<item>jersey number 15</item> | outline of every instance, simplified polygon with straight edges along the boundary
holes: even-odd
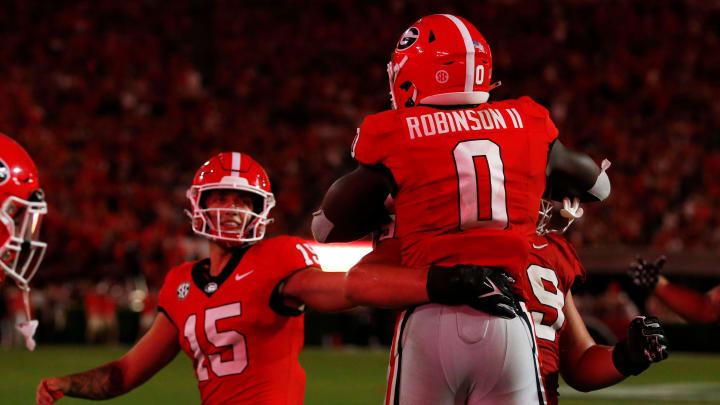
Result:
[[[208,365],[215,374],[220,377],[242,373],[248,365],[246,341],[244,335],[234,330],[218,331],[216,327],[216,321],[241,315],[241,302],[205,309],[204,333],[208,342],[218,348],[232,346],[232,359],[223,362],[220,353],[206,355],[200,348],[196,334],[197,315],[193,314],[188,317],[184,326],[184,336],[188,341],[196,362],[196,374],[199,381],[205,381],[209,379]]]

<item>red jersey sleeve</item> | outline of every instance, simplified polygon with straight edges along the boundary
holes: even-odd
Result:
[[[172,268],[168,271],[157,298],[158,302],[158,312],[163,312],[174,325],[175,321],[170,314],[174,313],[178,304],[178,298],[183,297],[190,291],[190,281],[182,282],[182,272],[189,272],[195,262],[188,262]],[[190,280],[188,275],[187,279]]]
[[[543,119],[545,124],[545,140],[549,143],[553,142],[558,136],[559,131],[550,117],[549,111],[544,107],[537,103],[528,96],[523,96],[518,99],[524,110],[528,115],[539,117]]]
[[[586,278],[586,271],[580,260],[579,256],[572,243],[560,235],[553,233],[546,235],[558,244],[558,249],[561,253],[563,257],[563,261],[567,264],[568,272],[568,276],[572,276],[573,278],[568,285],[571,286],[574,279],[580,278],[583,283]]]
[[[298,237],[286,236],[281,236],[266,240],[263,245],[262,254],[272,258],[273,262],[271,269],[272,274],[269,276],[279,281],[286,278],[299,270],[309,267],[314,267],[321,268],[318,257],[310,245],[304,240]]]
[[[162,307],[167,308],[171,301],[172,297],[170,289],[171,289],[170,285],[174,284],[171,281],[177,268],[172,268],[167,274],[164,281],[162,286],[158,294],[158,307]]]
[[[368,165],[374,165],[383,163],[387,155],[389,139],[389,133],[385,131],[380,130],[381,126],[378,124],[379,118],[377,114],[366,117],[361,125],[357,130],[357,134],[352,144],[351,153],[352,157],[360,163]]]

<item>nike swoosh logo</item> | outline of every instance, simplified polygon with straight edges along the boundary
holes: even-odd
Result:
[[[537,249],[541,249],[547,246],[548,246],[548,244],[536,245],[533,243],[532,244],[533,248]]]
[[[241,275],[236,273],[235,280],[238,281],[246,277],[255,271],[253,270],[250,271]]]
[[[502,293],[497,287],[491,280],[487,280],[486,279],[485,284],[493,287],[493,291],[490,292],[479,296],[479,298],[482,298],[487,297],[493,295],[502,295]]]

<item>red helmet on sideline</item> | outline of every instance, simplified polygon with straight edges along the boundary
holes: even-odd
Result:
[[[240,244],[257,241],[264,238],[266,227],[273,219],[268,218],[269,211],[275,206],[275,200],[271,190],[269,179],[264,169],[253,159],[249,155],[236,152],[223,152],[213,157],[202,165],[196,173],[192,185],[188,190],[186,194],[191,203],[192,209],[188,214],[191,218],[194,233],[214,240]],[[243,209],[231,208],[205,208],[203,197],[204,191],[225,189],[249,192],[253,198],[253,211]],[[240,231],[226,231],[215,225],[220,223],[220,215],[225,212],[233,212],[239,214],[244,220]],[[214,223],[211,219],[213,215],[217,218]]]
[[[19,288],[29,290],[28,283],[36,272],[43,258],[47,245],[38,239],[42,218],[47,212],[47,206],[44,200],[44,195],[39,186],[38,173],[35,164],[25,150],[16,142],[4,134],[0,134],[0,266],[4,274],[14,279]]]
[[[482,35],[473,25],[463,18],[447,14],[437,14],[424,17],[407,29],[400,39],[388,65],[388,71],[392,101],[394,109],[410,107],[420,104],[443,105],[481,104],[487,101],[491,88],[492,58],[489,46]]]

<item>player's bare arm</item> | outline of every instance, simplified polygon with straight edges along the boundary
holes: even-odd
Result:
[[[467,265],[457,265],[452,267],[436,266],[421,268],[409,268],[400,265],[400,240],[390,239],[380,243],[347,273],[346,290],[347,299],[357,305],[365,305],[383,308],[396,309],[429,303],[438,303],[448,305],[459,305],[466,304],[490,314],[512,319],[515,315],[516,297],[511,293],[509,280],[501,270],[481,266]]]
[[[303,305],[307,305],[314,309],[321,311],[328,312],[340,311],[349,309],[355,306],[345,296],[345,273],[339,272],[324,272],[320,269],[316,267],[309,267],[295,273],[280,284],[280,293],[285,297],[286,305],[294,307],[299,307]]]
[[[547,171],[551,198],[557,201],[562,201],[564,197],[570,196],[579,198],[581,202],[601,201],[608,197],[611,189],[609,179],[606,173],[586,154],[572,150],[564,146],[560,141],[556,139],[553,143],[549,154]]]
[[[560,371],[567,384],[577,390],[586,392],[603,388],[615,384],[631,375],[638,375],[648,368],[652,363],[661,361],[667,358],[667,345],[663,330],[656,318],[650,317],[636,317],[630,324],[627,338],[620,341],[614,346],[598,345],[591,337],[574,304],[572,295],[569,291],[565,297],[565,316],[568,323],[560,338]]]
[[[119,359],[87,371],[62,377],[55,377],[44,380],[38,385],[36,399],[38,405],[51,404],[62,395],[97,400],[108,399],[124,394],[145,382],[166,365],[176,356],[180,349],[178,342],[177,329],[164,314],[160,313],[151,328],[129,352]]]
[[[366,305],[391,309],[403,308],[430,302],[427,289],[427,284],[429,268],[421,268],[411,269],[395,265],[390,265],[379,262],[360,262],[347,273],[347,286],[346,293],[349,300],[359,305]]]
[[[312,231],[316,240],[320,242],[347,242],[356,240],[379,228],[390,220],[384,205],[387,196],[395,191],[396,186],[389,170],[381,166],[371,166],[360,164],[355,170],[345,175],[333,183],[323,199],[321,209],[313,214]]]
[[[572,293],[568,292],[565,296],[564,312],[567,324],[560,337],[560,371],[564,379],[570,386],[579,391],[586,392],[609,386],[621,381],[626,378],[612,364],[612,346],[598,345],[590,335],[583,321],[574,304]]]
[[[712,298],[714,294],[717,294],[717,287],[707,293],[703,293],[680,286],[674,284],[670,282],[663,276],[659,276],[658,282],[653,293],[672,310],[691,322],[704,323],[710,323],[717,322],[720,318],[720,310],[718,310],[718,305],[713,302]]]
[[[675,312],[691,322],[704,323],[710,323],[717,322],[720,318],[720,308],[716,297],[720,297],[720,286],[714,288],[706,293],[703,293],[673,284],[660,273],[666,261],[665,256],[661,256],[653,262],[649,262],[643,258],[639,258],[631,264],[628,275],[637,286],[656,296],[666,305]]]

